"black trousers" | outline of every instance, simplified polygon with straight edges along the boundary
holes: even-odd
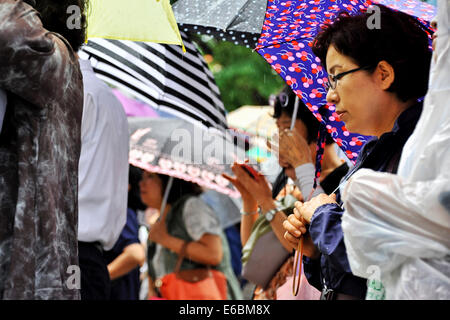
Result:
[[[103,253],[98,243],[91,243],[78,241],[79,259],[79,263],[81,274],[81,300],[110,300],[111,283],[106,261],[103,256]]]

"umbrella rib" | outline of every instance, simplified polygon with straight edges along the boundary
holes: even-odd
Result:
[[[224,31],[229,31],[230,26],[232,26],[235,21],[239,18],[239,12],[238,14],[233,17],[233,18],[228,24]],[[239,11],[240,12],[244,11],[246,7],[247,7],[255,0],[248,0],[250,1],[246,1],[246,2]],[[246,33],[253,34],[257,34],[259,33],[248,32],[248,31]],[[261,22],[261,29],[264,21],[264,18]],[[266,3],[266,8],[267,6],[267,1]],[[264,12],[266,11],[265,9]],[[233,31],[235,30],[230,30]]]

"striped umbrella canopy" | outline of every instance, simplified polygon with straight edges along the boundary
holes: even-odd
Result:
[[[121,40],[97,39],[90,39],[80,52],[80,57],[89,59],[97,76],[106,82],[127,92],[154,108],[191,122],[200,123],[209,128],[216,128],[222,131],[227,128],[224,105],[220,97],[220,93],[213,76],[201,54],[185,34],[181,32],[182,38],[187,52],[183,54],[182,47],[175,45],[168,45],[144,42],[137,42]]]

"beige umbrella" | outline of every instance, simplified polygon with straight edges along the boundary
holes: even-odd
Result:
[[[249,151],[248,155],[253,158],[254,158],[259,162],[264,162],[268,159],[270,152],[267,147],[267,141],[272,139],[272,137],[277,131],[276,120],[272,117],[273,111],[273,107],[269,106],[253,106],[249,105],[247,106],[243,106],[227,114],[227,120],[229,127],[236,129],[239,131],[243,131],[250,136],[249,142],[252,147]]]
[[[269,138],[277,131],[276,123],[272,116],[273,112],[273,108],[269,106],[247,106],[243,106],[227,114],[227,120],[229,127],[230,127],[244,131],[249,134],[260,137]]]

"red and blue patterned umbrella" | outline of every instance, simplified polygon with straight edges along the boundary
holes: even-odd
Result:
[[[369,137],[351,133],[347,129],[336,113],[334,105],[326,103],[326,91],[324,84],[328,81],[326,72],[320,64],[320,59],[313,54],[311,48],[313,40],[323,24],[332,22],[340,11],[346,11],[353,15],[367,9],[371,4],[382,4],[394,9],[413,15],[426,25],[437,12],[434,6],[415,0],[381,0],[375,1],[365,0],[268,0],[266,15],[256,50],[286,82],[309,109],[325,126],[336,142],[344,151],[350,160],[355,161],[362,146]],[[317,110],[322,106],[326,109],[322,116]]]

